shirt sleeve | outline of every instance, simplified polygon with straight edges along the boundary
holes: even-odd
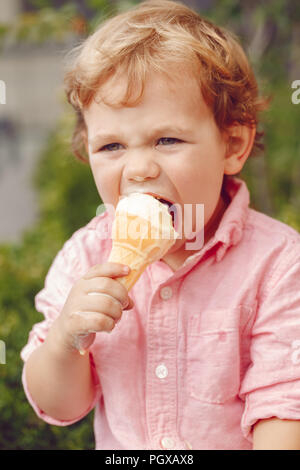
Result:
[[[241,398],[245,399],[245,407],[241,422],[242,431],[245,437],[252,442],[252,434],[253,426],[258,420],[274,417],[281,419],[300,420],[300,242],[295,242],[288,253],[283,253],[279,267],[272,272],[269,282],[259,306],[252,331],[252,338],[250,350],[251,358],[251,364],[244,377],[240,391]]]
[[[86,412],[71,421],[63,421],[55,419],[48,415],[38,407],[31,396],[27,386],[25,374],[26,362],[33,351],[43,343],[53,322],[61,312],[70,291],[74,283],[85,274],[88,266],[82,266],[78,250],[82,248],[78,239],[74,236],[64,244],[62,249],[57,254],[46,276],[44,287],[35,297],[35,304],[36,310],[44,315],[44,320],[34,325],[29,334],[28,342],[23,348],[21,352],[21,357],[25,364],[23,368],[22,379],[25,394],[29,402],[38,416],[46,422],[53,425],[64,426],[72,424],[78,421],[88,414],[100,398],[101,392],[100,382],[95,367],[92,354],[90,351],[90,360],[93,379],[96,391],[95,399]]]

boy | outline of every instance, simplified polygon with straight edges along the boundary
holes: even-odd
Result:
[[[104,203],[116,206],[120,196],[136,192],[149,193],[181,206],[185,224],[186,205],[204,204],[204,246],[196,250],[187,249],[185,233],[161,260],[149,266],[129,294],[117,279],[126,273],[123,266],[107,262],[112,242],[101,235],[111,216],[106,212],[75,233],[58,254],[49,271],[44,288],[36,297],[36,308],[44,314],[45,320],[34,327],[22,355],[25,362],[23,380],[28,399],[39,416],[51,424],[67,425],[79,420],[95,406],[96,449],[251,449],[270,448],[300,449],[300,320],[300,236],[293,229],[249,208],[249,194],[244,182],[232,176],[239,173],[254,148],[259,147],[261,135],[256,129],[258,112],[266,106],[265,100],[259,97],[255,78],[240,46],[228,32],[215,26],[181,4],[168,1],[149,1],[108,21],[79,47],[66,75],[66,93],[77,114],[78,119],[72,146],[78,158],[83,158],[80,145],[84,144],[97,188]],[[84,346],[90,353],[82,357],[77,351]]]

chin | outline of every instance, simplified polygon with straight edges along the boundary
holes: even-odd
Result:
[[[186,244],[186,239],[184,238],[180,239],[178,239],[175,243],[169,250],[165,256],[172,254],[178,251],[183,248],[184,248],[185,242]]]

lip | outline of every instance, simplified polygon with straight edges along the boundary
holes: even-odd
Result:
[[[137,193],[144,194],[152,196],[157,199],[162,199],[169,203],[171,205],[175,204],[175,202],[168,197],[165,196],[157,193],[152,192],[138,191],[131,191],[130,193],[126,193],[122,195],[121,194],[121,198],[130,196],[130,194]]]
[[[152,196],[157,199],[162,199],[171,204],[172,206],[174,203],[174,201],[173,201],[167,197],[164,196],[159,194],[148,192],[143,194],[147,194],[151,196]]]

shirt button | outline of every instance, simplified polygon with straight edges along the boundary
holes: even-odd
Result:
[[[163,300],[167,300],[171,298],[172,296],[172,288],[168,286],[164,287],[160,290],[160,295]]]
[[[161,442],[162,448],[167,449],[171,449],[175,446],[173,445],[175,444],[173,439],[169,437],[165,437],[161,439]]]
[[[193,449],[191,444],[187,441],[185,441],[185,444],[188,449],[191,450]]]
[[[163,364],[161,364],[157,366],[155,372],[157,377],[161,379],[166,378],[168,374],[168,370],[166,366]]]

